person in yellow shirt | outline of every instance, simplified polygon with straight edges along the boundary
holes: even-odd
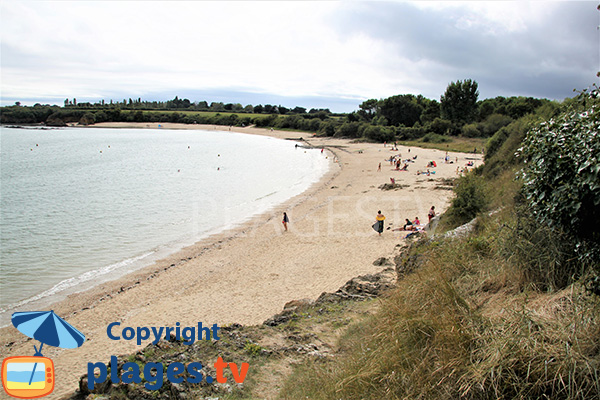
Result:
[[[380,236],[383,231],[385,216],[382,214],[380,210],[379,210],[377,215],[375,224],[373,225],[373,229],[379,233]]]

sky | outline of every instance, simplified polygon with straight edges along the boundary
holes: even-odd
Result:
[[[411,1],[65,1],[0,0],[0,104],[63,104],[66,98],[88,101],[135,99],[166,101],[176,96],[194,101],[282,105],[286,107],[327,108],[335,112],[352,112],[366,99],[379,99],[401,94],[412,94],[438,100],[452,81],[471,79],[479,84],[479,99],[501,96],[526,96],[559,100],[574,96],[573,89],[581,90],[599,81],[595,74],[600,70],[600,13],[597,1]]]

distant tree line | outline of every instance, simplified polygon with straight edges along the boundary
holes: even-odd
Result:
[[[561,106],[557,102],[529,97],[498,97],[491,99],[479,100],[478,83],[469,79],[450,83],[439,101],[426,98],[421,95],[403,94],[381,99],[369,99],[360,104],[358,110],[347,114],[334,114],[328,109],[312,109],[308,111],[302,107],[289,108],[271,105],[243,106],[238,103],[194,102],[176,97],[165,102],[130,99],[117,102],[78,103],[75,99],[65,99],[63,107],[37,104],[32,107],[14,106],[0,108],[0,123],[5,124],[44,124],[54,126],[63,126],[72,122],[86,125],[103,122],[168,122],[192,124],[208,124],[232,126],[248,126],[305,131],[324,136],[346,137],[380,142],[387,141],[420,139],[424,141],[443,142],[448,140],[448,136],[489,137],[526,115],[538,113],[550,118]]]
[[[245,106],[239,103],[234,103],[212,102],[202,101],[192,102],[188,99],[180,99],[177,95],[174,99],[166,101],[145,101],[140,98],[134,99],[131,98],[118,101],[111,100],[107,102],[102,100],[95,103],[85,102],[77,102],[76,98],[64,100],[64,108],[75,109],[90,109],[92,110],[117,108],[123,110],[169,110],[192,111],[227,112],[257,114],[277,114],[281,115],[296,114],[306,114],[308,109],[297,106],[293,108],[288,108],[281,105],[261,104],[254,106],[249,104]],[[315,113],[320,111],[331,112],[327,109],[310,109],[308,113]]]

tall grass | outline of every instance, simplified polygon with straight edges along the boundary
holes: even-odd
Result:
[[[427,244],[425,263],[414,273],[406,276],[384,301],[376,315],[356,326],[341,341],[342,354],[334,361],[309,363],[297,368],[281,392],[281,397],[287,399],[573,399],[600,399],[600,302],[598,298],[587,294],[581,285],[574,284],[561,291],[542,293],[525,285],[516,258],[506,257],[506,214],[499,213],[479,223],[475,234],[465,238],[431,242]]]

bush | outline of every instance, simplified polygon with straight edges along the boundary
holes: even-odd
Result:
[[[67,126],[66,122],[60,117],[59,113],[54,113],[48,117],[46,121],[46,125],[60,127]]]
[[[470,221],[474,218],[481,212],[485,210],[488,204],[488,197],[486,192],[484,179],[473,172],[471,172],[457,180],[454,191],[455,195],[450,207],[444,215],[445,225],[458,226]]]
[[[79,121],[79,124],[86,125],[94,124],[95,122],[95,116],[94,114],[90,112],[86,112],[81,118]]]
[[[519,152],[525,163],[522,173],[523,183],[523,193],[532,214],[538,222],[558,231],[564,232],[575,239],[580,246],[587,247],[587,242],[596,244],[600,242],[600,174],[600,108],[593,106],[585,112],[574,112],[564,113],[557,118],[541,124],[528,133]],[[596,263],[600,261],[597,250],[594,256]]]
[[[395,129],[397,129],[397,133],[399,140],[409,140],[416,139],[420,138],[424,136],[426,131],[424,127],[418,126],[412,127],[399,127]]]
[[[422,139],[423,142],[430,143],[446,143],[451,141],[452,140],[448,137],[433,133],[427,133]]]
[[[479,124],[479,129],[485,137],[489,137],[493,135],[497,132],[502,128],[510,124],[514,120],[510,117],[505,115],[497,114],[493,114],[487,117],[485,121]]]
[[[376,142],[393,141],[395,136],[395,131],[392,127],[372,126],[368,126],[364,132],[364,136],[368,139]]]
[[[477,126],[477,124],[467,124],[462,127],[461,132],[463,136],[470,138],[481,137],[482,135]]]
[[[357,122],[346,122],[339,126],[336,130],[336,132],[334,136],[339,137],[355,138],[359,137],[359,130],[361,123]]]
[[[426,125],[427,130],[440,135],[447,134],[451,131],[453,125],[451,121],[447,120],[437,117],[431,123],[427,124]]]

